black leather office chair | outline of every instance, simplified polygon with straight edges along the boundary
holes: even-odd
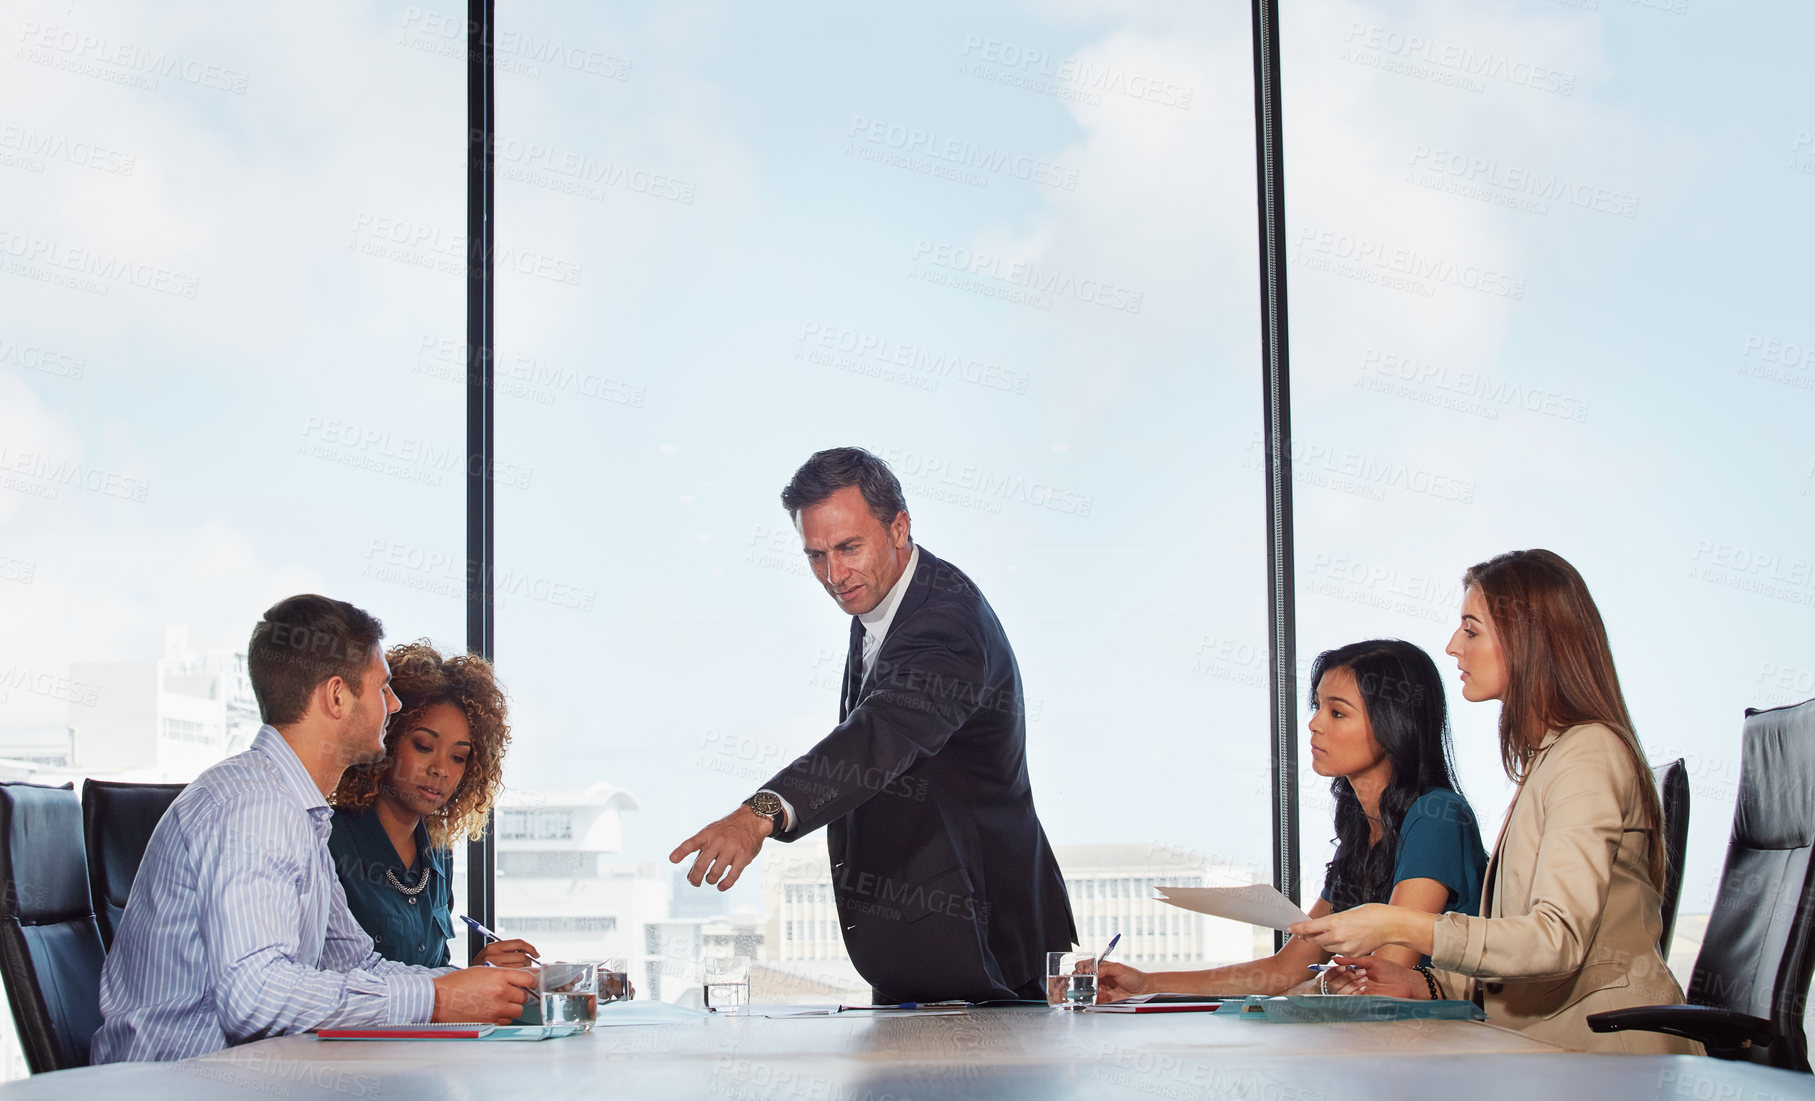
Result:
[[[1740,784],[1728,851],[1717,896],[1687,992],[1689,1005],[1637,1007],[1589,1015],[1588,1023],[1596,1033],[1630,1029],[1670,1033],[1702,1041],[1712,1055],[1757,1062],[1807,1073],[1810,1069],[1803,1019],[1815,956],[1815,877],[1811,877],[1811,850],[1815,837],[1815,699],[1795,705],[1763,711],[1747,709],[1744,725]]]
[[[109,950],[153,829],[176,796],[184,789],[185,784],[134,784],[88,779],[83,784],[81,803],[87,860],[92,886],[93,908],[105,948]]]
[[[104,952],[92,910],[82,838],[81,807],[71,786],[52,788],[21,783],[0,784],[0,971],[28,1065],[33,1073],[87,1065],[90,1041],[100,1024],[99,985]]]
[[[1664,816],[1662,833],[1667,857],[1666,883],[1661,897],[1662,927],[1659,945],[1662,956],[1668,961],[1680,899],[1690,815],[1690,790],[1684,760],[1680,758],[1667,764],[1652,769],[1659,790]]]

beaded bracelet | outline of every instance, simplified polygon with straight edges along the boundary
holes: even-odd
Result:
[[[1436,983],[1431,968],[1427,965],[1421,963],[1415,965],[1415,969],[1423,976],[1427,984],[1431,1001],[1443,1000]]]

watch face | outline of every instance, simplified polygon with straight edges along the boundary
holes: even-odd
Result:
[[[780,815],[783,809],[781,799],[775,794],[768,792],[761,792],[752,797],[747,803],[755,813],[768,817],[774,818]]]

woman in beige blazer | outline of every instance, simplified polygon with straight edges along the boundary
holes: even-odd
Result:
[[[1461,623],[1446,651],[1458,660],[1465,700],[1501,700],[1500,739],[1503,764],[1518,788],[1486,873],[1483,917],[1423,913],[1386,905],[1366,906],[1296,924],[1291,930],[1359,968],[1348,992],[1479,1000],[1491,1021],[1566,1047],[1612,1053],[1700,1053],[1694,1042],[1657,1033],[1592,1033],[1585,1022],[1589,1014],[1628,1006],[1681,1003],[1683,993],[1658,953],[1664,862],[1659,799],[1621,694],[1602,620],[1580,575],[1563,558],[1543,549],[1506,553],[1467,571]],[[1430,955],[1431,965],[1413,970],[1366,954],[1385,944],[1402,945]]]

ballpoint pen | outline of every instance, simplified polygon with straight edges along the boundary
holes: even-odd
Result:
[[[1101,954],[1097,957],[1093,966],[1093,973],[1099,972],[1101,963],[1118,944],[1122,934],[1118,932],[1112,938]]]
[[[471,917],[463,914],[459,917],[469,928],[483,936],[490,938],[494,943],[505,939]],[[537,957],[528,953],[524,953],[530,960],[539,965],[542,961]]]

